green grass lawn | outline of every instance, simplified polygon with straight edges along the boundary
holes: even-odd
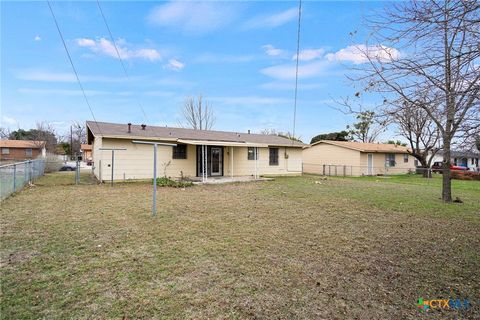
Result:
[[[151,185],[146,183],[126,183],[113,186],[93,184],[88,175],[84,175],[79,186],[70,185],[74,178],[68,173],[48,175],[37,181],[35,187],[27,188],[1,203],[1,275],[0,318],[5,319],[110,319],[161,318],[170,319],[253,318],[282,319],[420,319],[479,319],[480,312],[480,183],[476,181],[453,181],[454,196],[460,197],[465,203],[445,204],[440,200],[440,184],[438,176],[428,182],[414,176],[382,178],[330,178],[325,181],[316,176],[286,177],[264,182],[196,186],[184,189],[158,188],[158,217],[150,217]],[[473,307],[467,311],[444,310],[422,315],[416,306],[417,298],[432,299],[467,298]]]

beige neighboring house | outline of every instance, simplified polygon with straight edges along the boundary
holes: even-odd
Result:
[[[372,143],[366,143],[345,141],[331,141],[323,140],[305,147],[303,151],[303,172],[307,173],[333,175],[350,175],[354,176],[369,175],[395,174],[415,172],[415,159],[408,153],[408,148],[401,146],[392,144]]]
[[[302,149],[305,144],[277,136],[234,132],[198,130],[179,128],[124,124],[87,121],[87,143],[92,145],[92,154],[94,165],[94,175],[101,180],[111,180],[111,152],[100,148],[125,148],[125,151],[116,151],[114,163],[114,180],[131,179],[149,179],[153,177],[153,145],[134,144],[132,140],[143,140],[177,144],[177,147],[167,146],[159,146],[157,157],[157,175],[175,178],[186,177],[194,179],[201,179],[205,160],[208,177],[232,177],[262,175],[297,175],[302,173]],[[202,158],[202,149],[207,150]],[[259,155],[255,160],[255,151]]]

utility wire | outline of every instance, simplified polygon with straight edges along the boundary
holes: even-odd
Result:
[[[49,0],[47,0],[47,3],[55,23],[57,30],[62,41],[63,45],[68,57],[70,63],[76,77],[78,83],[81,90],[86,103],[95,122],[98,130],[99,130],[100,136],[102,136],[102,133],[94,114],[93,110],[88,99],[83,86],[81,82],[68,49],[62,33],[55,15]]]
[[[121,65],[127,80],[131,80],[130,79],[127,69],[123,60],[121,56],[118,48],[108,23],[104,14],[99,0],[96,0],[97,4],[102,17],[105,25],[108,31],[110,38],[111,41],[115,49],[116,53]],[[137,103],[143,115],[145,123],[146,121],[147,123],[147,118],[146,114],[142,105],[137,96]]]
[[[301,26],[301,18],[302,0],[299,0],[298,15],[297,41],[296,56],[296,62],[295,81],[294,102],[293,126],[292,141],[292,146],[295,138],[296,122],[297,105],[298,85],[299,63],[300,42]]]

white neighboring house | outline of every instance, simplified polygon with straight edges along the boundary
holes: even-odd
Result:
[[[471,171],[480,171],[480,163],[479,165],[480,154],[479,152],[465,151],[451,151],[451,160],[452,164],[458,166],[467,167]],[[433,158],[432,163],[437,162],[443,162],[443,151],[438,151]]]

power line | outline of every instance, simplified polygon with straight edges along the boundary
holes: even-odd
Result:
[[[292,143],[292,145],[295,137],[296,123],[297,102],[298,88],[298,84],[299,62],[300,43],[301,25],[301,16],[302,0],[299,0],[298,15],[297,41],[296,60],[295,86],[294,101],[294,107],[293,124]]]
[[[70,63],[76,77],[78,83],[81,90],[86,103],[95,122],[99,131],[101,137],[102,133],[99,125],[98,124],[93,111],[86,94],[83,86],[81,82],[68,49],[62,33],[55,15],[49,0],[47,0],[47,3],[55,23],[57,30],[62,41],[63,45],[68,57]]]
[[[101,5],[99,0],[96,0],[97,4],[102,17],[109,34],[112,43],[114,47],[119,60],[127,80],[130,80],[129,73],[128,75],[127,69],[118,49],[117,45],[115,41],[112,33],[102,9]],[[137,96],[137,103],[144,117],[145,122],[147,122],[147,117],[143,107]]]

